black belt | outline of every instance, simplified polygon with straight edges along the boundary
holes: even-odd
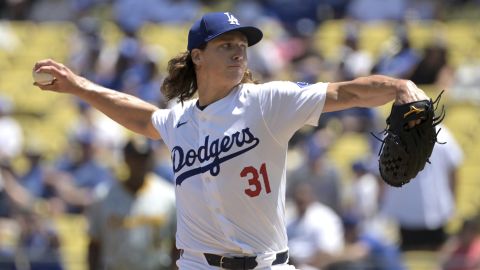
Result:
[[[254,269],[257,265],[256,256],[238,257],[226,257],[214,254],[206,253],[204,255],[209,265],[218,267],[226,269]],[[282,264],[287,262],[288,258],[288,251],[284,251],[286,252],[277,253],[276,258],[272,263],[272,265]]]

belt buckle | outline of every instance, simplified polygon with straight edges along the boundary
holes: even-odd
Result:
[[[220,263],[219,262],[220,266],[219,264],[220,268],[223,268],[223,265],[224,261],[223,261],[225,258],[225,256],[221,256]]]

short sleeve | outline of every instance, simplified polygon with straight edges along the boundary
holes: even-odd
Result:
[[[155,128],[160,134],[163,140],[167,141],[168,139],[167,125],[170,113],[170,110],[166,109],[159,109],[152,114],[151,119],[152,123]]]
[[[306,124],[316,126],[324,107],[328,83],[323,83],[309,84],[277,81],[264,84],[260,87],[259,100],[262,111],[263,117],[268,127],[274,136],[281,141],[288,141],[295,132]]]
[[[451,133],[445,126],[442,125],[438,127],[442,129],[439,131],[437,140],[440,142],[444,142],[446,143],[434,146],[445,152],[444,157],[448,160],[445,160],[447,166],[449,166],[451,170],[457,169],[461,164],[463,160],[463,152],[460,146]]]
[[[344,233],[340,219],[329,209],[323,209],[321,215],[319,215],[321,218],[321,223],[315,223],[317,230],[316,230],[312,240],[314,241],[316,249],[325,252],[332,254],[338,253],[343,249],[344,245],[344,241],[343,239]],[[315,222],[313,219],[309,222]]]

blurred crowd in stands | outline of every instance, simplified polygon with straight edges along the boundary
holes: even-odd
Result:
[[[166,60],[141,40],[138,34],[144,24],[151,23],[178,25],[191,22],[205,10],[230,9],[242,22],[259,25],[267,34],[263,42],[249,50],[249,63],[258,81],[289,80],[310,83],[321,81],[342,81],[375,73],[409,79],[420,85],[435,85],[437,89],[447,89],[457,82],[457,68],[449,63],[447,42],[440,38],[431,41],[421,50],[413,48],[404,22],[410,20],[444,20],[447,10],[467,5],[480,6],[480,1],[472,0],[419,1],[399,0],[268,0],[220,1],[198,0],[72,0],[68,1],[52,0],[0,1],[0,20],[54,21],[73,21],[78,28],[69,45],[71,52],[69,59],[60,59],[78,73],[99,84],[137,96],[162,108],[171,106],[158,91],[165,73],[159,63]],[[68,269],[61,253],[61,241],[54,221],[61,215],[83,215],[87,221],[85,236],[88,240],[84,259],[90,269],[174,269],[176,255],[175,242],[174,182],[169,153],[162,142],[149,141],[131,134],[80,100],[74,100],[78,117],[71,123],[68,143],[63,153],[49,160],[33,138],[23,137],[23,128],[12,115],[16,105],[5,95],[0,95],[0,269]],[[383,130],[385,121],[376,109],[358,108],[322,115],[317,128],[301,130],[291,140],[291,151],[298,154],[288,171],[287,210],[290,259],[299,269],[408,269],[402,255],[409,250],[427,250],[438,254],[438,269],[480,269],[480,231],[478,217],[467,217],[456,234],[448,234],[444,229],[455,212],[456,172],[463,162],[462,150],[445,126],[441,133],[445,145],[438,145],[426,170],[403,189],[392,189],[384,185],[378,174],[376,159],[381,143],[369,133]],[[329,149],[344,135],[350,133],[363,135],[369,150],[352,163],[350,172],[342,172],[328,156]],[[358,22],[387,21],[398,22],[391,38],[386,40],[380,55],[373,55],[359,47]],[[319,50],[313,35],[322,23],[333,19],[348,19],[352,21],[345,29],[344,40],[334,58],[328,58]],[[113,48],[106,45],[101,34],[103,20],[114,21],[124,35]],[[11,163],[21,157],[24,161],[24,169],[18,170]]]

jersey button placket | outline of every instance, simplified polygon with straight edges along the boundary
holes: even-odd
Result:
[[[227,238],[232,238],[233,234],[232,228],[228,225],[229,223],[225,215],[225,212],[222,206],[222,198],[220,194],[219,188],[215,178],[208,174],[208,177],[206,178],[211,180],[205,180],[205,187],[208,193],[209,198],[208,199],[209,204],[209,208],[214,219],[217,224],[221,229],[223,233]]]
[[[215,179],[211,176],[209,172],[205,172],[202,176],[203,183],[204,188],[205,196],[208,208],[212,217],[212,221],[215,222],[218,227],[223,232],[223,236],[228,238],[230,234],[227,234],[228,230],[226,230],[223,220],[224,219],[222,210],[219,199],[216,193],[217,191],[217,187],[215,181]]]
[[[210,174],[210,170],[202,173],[201,178],[203,182],[204,191],[206,196],[205,197],[209,208],[214,216],[215,211],[218,207],[218,202],[215,202],[212,185],[214,185],[213,178]],[[202,146],[205,140],[205,137],[209,135],[206,132],[208,123],[206,123],[206,117],[203,112],[199,112],[199,120],[198,143],[198,147]],[[204,166],[208,165],[208,161],[201,165]]]
[[[210,174],[208,170],[207,172],[203,173],[202,178],[204,182],[204,183],[206,186],[206,188],[210,190],[209,186],[212,184],[212,176],[211,178]]]
[[[226,219],[223,212],[222,207],[221,197],[218,189],[218,185],[215,180],[215,177],[210,174],[210,171],[205,171],[202,175],[204,190],[207,203],[210,210],[215,223],[220,227],[224,234],[227,238],[231,237],[231,229],[226,226]],[[208,132],[209,128],[208,117],[202,110],[199,115],[199,147],[204,143],[206,136],[211,136]],[[203,166],[207,165],[208,161],[203,165]],[[215,138],[210,138],[211,140]]]

